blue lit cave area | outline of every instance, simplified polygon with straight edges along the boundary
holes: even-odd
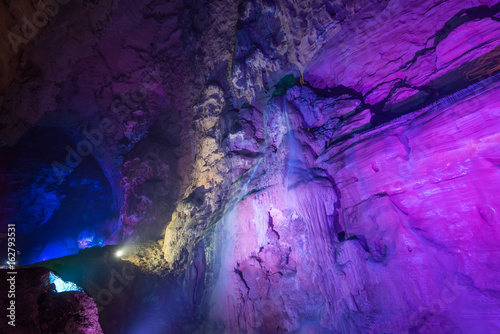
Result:
[[[500,334],[500,0],[4,0],[0,4],[0,334]]]
[[[75,169],[60,170],[54,162],[64,163],[67,155],[66,146],[77,148],[76,145],[70,137],[57,128],[49,127],[37,127],[29,131],[11,148],[2,150],[3,171],[2,186],[4,192],[1,201],[3,218],[16,225],[16,238],[17,264],[22,266],[78,253],[80,249],[96,246],[102,246],[118,227],[119,214],[113,201],[112,189],[96,160],[91,156],[85,157]],[[2,255],[2,264],[8,260],[5,251]]]

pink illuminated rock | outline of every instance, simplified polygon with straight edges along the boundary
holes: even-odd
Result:
[[[49,275],[50,271],[45,268],[18,269],[14,282],[16,298],[3,298],[1,303],[2,309],[7,309],[11,300],[14,300],[14,316],[10,325],[5,320],[0,324],[0,328],[3,333],[31,333],[72,332],[94,334],[99,334],[103,333],[99,322],[97,306],[90,296],[83,292],[77,291],[57,292],[53,284],[50,284]],[[3,282],[12,277],[3,269],[0,275]]]

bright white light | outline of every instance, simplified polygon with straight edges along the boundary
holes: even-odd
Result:
[[[50,283],[54,283],[56,290],[57,293],[68,291],[84,291],[74,283],[72,282],[67,282],[63,280],[58,276],[52,272],[50,272]]]
[[[123,255],[123,251],[122,250],[118,250],[115,255],[118,257],[121,257]]]

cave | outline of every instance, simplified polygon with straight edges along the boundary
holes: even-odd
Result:
[[[179,333],[244,333],[351,334],[428,333],[467,334],[500,333],[500,3],[496,0],[210,0],[5,0],[0,3],[0,241],[1,333],[102,333],[106,334]]]

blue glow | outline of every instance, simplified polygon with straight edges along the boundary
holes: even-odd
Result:
[[[52,272],[50,272],[50,283],[54,283],[56,290],[57,293],[68,291],[83,291],[83,289],[79,287],[74,283],[72,282],[68,282],[63,280],[58,276]]]
[[[75,254],[78,252],[78,244],[76,240],[72,238],[64,238],[64,239],[57,241],[47,243],[42,252],[38,254],[35,254],[33,262],[46,261],[52,259]]]
[[[84,230],[79,233],[78,238],[78,248],[81,249],[97,246],[102,246],[104,240],[101,234],[98,232],[94,230],[89,228]]]

